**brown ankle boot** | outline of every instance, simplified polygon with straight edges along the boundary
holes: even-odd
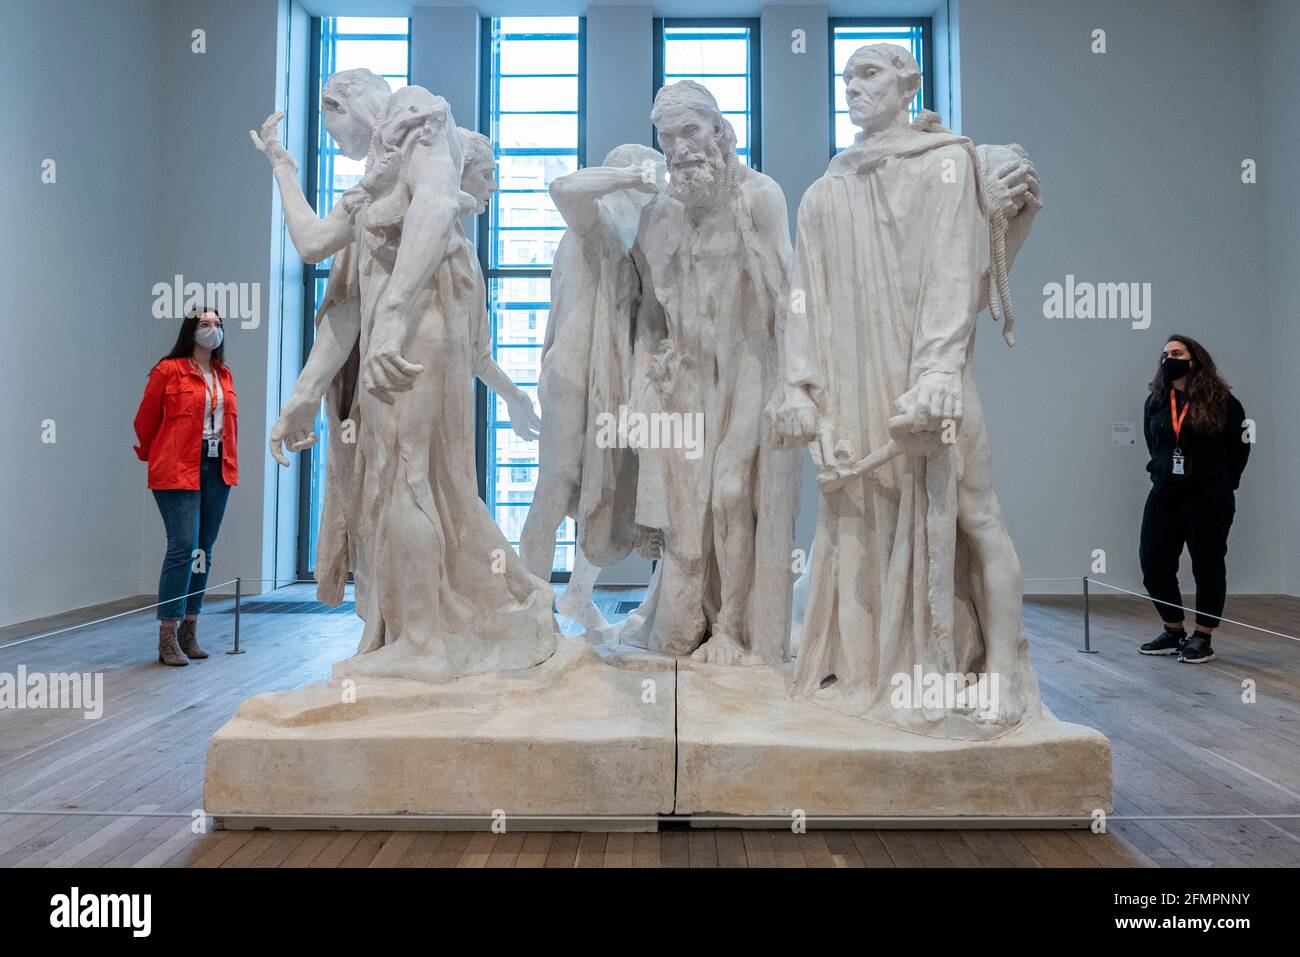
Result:
[[[159,626],[159,662],[171,666],[185,666],[189,663],[186,657],[182,654],[178,643],[175,623],[171,621],[162,621]]]
[[[209,656],[198,644],[196,634],[197,620],[186,618],[180,624],[178,637],[180,648],[189,659],[203,659]]]

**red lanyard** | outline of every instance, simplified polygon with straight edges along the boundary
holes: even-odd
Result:
[[[1176,443],[1180,441],[1181,428],[1186,417],[1190,406],[1190,401],[1185,405],[1181,415],[1178,413],[1176,401],[1176,390],[1171,388],[1170,396],[1172,425],[1174,430]]]

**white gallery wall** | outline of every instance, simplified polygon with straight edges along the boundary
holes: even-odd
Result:
[[[824,170],[828,151],[826,17],[934,14],[940,109],[976,142],[1022,142],[1040,167],[1047,206],[1012,274],[1019,343],[1009,351],[987,315],[980,322],[975,366],[994,447],[997,486],[1027,577],[1085,575],[1094,549],[1106,550],[1108,580],[1138,587],[1137,529],[1146,488],[1144,447],[1111,445],[1111,423],[1140,423],[1142,397],[1165,335],[1178,330],[1209,345],[1258,428],[1259,439],[1240,491],[1229,561],[1232,592],[1300,592],[1300,512],[1289,502],[1287,475],[1300,474],[1300,438],[1286,430],[1300,408],[1298,294],[1290,279],[1300,257],[1300,186],[1285,172],[1300,146],[1294,103],[1300,80],[1292,39],[1300,32],[1300,6],[1290,0],[961,0],[765,5],[745,0],[662,4],[486,1],[480,6],[344,0],[17,0],[0,51],[20,90],[0,107],[10,146],[0,158],[20,228],[4,232],[2,435],[11,462],[1,494],[0,625],[153,589],[162,552],[162,526],[134,455],[130,423],[148,369],[174,338],[175,326],[150,319],[151,285],[172,276],[262,284],[258,327],[229,326],[228,349],[241,399],[241,477],[216,548],[215,580],[292,575],[297,477],[270,464],[265,437],[299,362],[301,295],[297,260],[285,243],[269,169],[246,136],[270,111],[287,106],[286,144],[303,156],[308,14],[412,15],[412,79],[452,98],[461,125],[476,126],[477,19],[481,15],[587,14],[588,162],[624,139],[648,140],[653,15],[762,17],[764,166],[785,188],[792,220],[803,189]],[[1069,274],[1086,281],[1152,283],[1153,321],[1147,330],[1122,321],[1043,319],[1043,286]],[[798,529],[801,543],[812,538],[816,488],[807,475]],[[791,30],[806,29],[809,49],[800,59],[787,46]],[[646,567],[631,561],[605,578],[634,581]],[[57,159],[58,184],[40,184],[40,162]],[[1241,162],[1258,160],[1259,184],[1241,183]],[[207,54],[191,53],[191,32],[206,30]],[[1107,53],[1090,52],[1094,29],[1106,30]],[[57,443],[40,442],[45,419],[56,421]],[[1076,590],[1076,584],[1030,584],[1030,590]]]
[[[1300,411],[1300,287],[1295,279],[1300,272],[1300,180],[1295,173],[1296,158],[1300,156],[1300,115],[1293,104],[1300,103],[1300,68],[1295,43],[1300,34],[1300,4],[1290,0],[1265,0],[1258,5],[1259,69],[1257,86],[1252,92],[1260,106],[1261,140],[1260,164],[1264,203],[1263,240],[1267,297],[1266,308],[1271,334],[1268,343],[1273,364],[1265,370],[1266,381],[1273,386],[1275,416],[1271,436],[1275,446],[1276,504],[1272,521],[1280,542],[1281,591],[1300,595],[1300,508],[1294,494],[1300,471],[1300,431],[1295,424]]]
[[[0,324],[4,329],[0,361],[0,444],[5,464],[0,489],[0,625],[138,593],[144,468],[131,449],[131,420],[148,372],[150,287],[153,280],[159,161],[158,89],[162,76],[157,60],[161,27],[157,4],[115,0],[92,4],[20,0],[6,4],[0,51],[9,89],[0,106],[5,148],[0,151],[0,171],[6,194],[5,228],[0,231]],[[41,182],[45,160],[53,160],[53,183]]]
[[[268,162],[253,147],[247,133],[278,108],[286,110],[285,143],[303,157],[309,18],[284,0],[166,0],[161,5],[160,65],[165,77],[158,106],[160,161],[155,193],[158,203],[155,273],[164,282],[177,275],[200,282],[235,283],[259,294],[256,316],[226,317],[226,350],[239,396],[240,485],[231,495],[213,559],[212,585],[233,578],[293,578],[296,528],[296,471],[281,470],[267,454],[267,437],[281,398],[287,397],[300,364],[302,309],[301,262],[286,241]],[[151,496],[143,504],[140,590],[153,589],[166,539]],[[176,323],[156,320],[149,323],[148,362],[165,352],[175,339]],[[197,28],[205,31],[206,53],[194,53],[192,34]],[[297,110],[285,103],[291,79],[295,85]],[[259,582],[249,581],[248,590],[259,591]]]
[[[985,316],[977,343],[976,368],[993,440],[996,485],[1027,577],[1085,574],[1094,548],[1106,550],[1108,581],[1140,588],[1136,535],[1147,486],[1144,445],[1113,447],[1111,423],[1140,421],[1144,390],[1168,333],[1193,335],[1210,349],[1260,433],[1243,480],[1229,550],[1230,591],[1271,593],[1284,587],[1279,569],[1278,402],[1275,322],[1266,293],[1265,197],[1282,172],[1263,170],[1261,185],[1242,184],[1241,161],[1260,157],[1262,107],[1274,97],[1259,91],[1261,46],[1256,4],[1215,0],[1134,3],[1127,0],[960,0],[957,7],[963,130],[977,142],[1021,142],[1029,149],[1041,173],[1045,204],[1011,278],[1017,313],[1017,345],[1008,351]],[[1066,280],[1067,273],[1087,281],[1151,283],[1152,325],[1137,330],[1127,321],[1043,319],[1043,285]],[[1106,53],[1091,53],[1092,31],[1105,29]]]
[[[11,199],[11,228],[4,230],[0,320],[6,331],[0,391],[7,412],[0,427],[10,469],[0,491],[0,625],[155,590],[164,544],[162,525],[133,448],[132,420],[149,371],[175,340],[177,322],[152,318],[153,286],[181,274],[186,281],[257,284],[261,301],[256,328],[227,322],[227,349],[240,399],[240,486],[232,495],[215,553],[214,580],[293,575],[297,474],[278,474],[263,451],[274,395],[287,394],[301,359],[301,271],[294,257],[286,264],[269,169],[246,133],[293,94],[305,104],[308,16],[286,0],[24,0],[8,6],[0,56],[15,86],[0,108],[7,143],[0,162]],[[301,156],[305,132],[290,121],[285,142]],[[55,183],[40,180],[45,159],[55,160]],[[42,442],[45,421],[54,422],[54,443]],[[194,30],[204,31],[204,53],[195,52]]]

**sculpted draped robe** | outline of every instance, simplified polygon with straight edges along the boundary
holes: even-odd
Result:
[[[785,387],[802,389],[813,399],[822,433],[812,452],[837,447],[853,462],[890,442],[889,418],[902,412],[896,403],[926,372],[960,373],[965,414],[955,443],[934,442],[928,454],[903,454],[821,496],[811,578],[793,691],[827,706],[938,737],[985,738],[1007,732],[1008,726],[981,724],[968,714],[941,707],[898,707],[891,700],[895,675],[978,673],[984,669],[984,640],[976,609],[978,566],[957,518],[961,482],[987,476],[990,465],[987,438],[970,368],[974,327],[989,261],[989,230],[974,151],[969,141],[952,133],[909,130],[845,150],[805,195],[800,207],[791,301],[785,324]],[[1022,636],[1015,675],[1000,675],[1001,695],[1022,694],[1037,708],[1037,688]]]
[[[476,493],[473,378],[490,359],[484,283],[473,246],[455,223],[448,251],[413,304],[404,358],[424,366],[411,387],[386,405],[359,386],[356,375],[369,346],[375,309],[394,267],[410,200],[409,167],[429,145],[433,130],[453,123],[444,101],[417,86],[394,93],[377,127],[364,179],[341,199],[352,220],[357,240],[337,255],[322,310],[345,308],[360,310],[360,337],[354,354],[333,382],[326,400],[332,430],[345,415],[357,422],[355,448],[331,441],[318,561],[322,588],[333,599],[341,594],[349,564],[356,570],[358,610],[366,625],[356,656],[334,665],[334,677],[397,677],[439,682],[470,674],[530,667],[548,658],[555,648],[550,589],[528,573]]]
[[[627,244],[602,216],[588,233],[567,232],[557,248],[553,270],[551,314],[543,350],[539,396],[545,413],[548,390],[575,390],[585,397],[586,417],[575,426],[583,432],[583,452],[579,466],[580,491],[567,510],[576,517],[580,549],[597,566],[611,565],[627,556],[636,542],[635,505],[637,462],[633,450],[599,442],[601,415],[617,416],[619,403],[626,403],[632,376],[632,330],[639,285]],[[569,352],[563,356],[552,355],[562,348]],[[558,335],[560,323],[564,324],[563,337]]]

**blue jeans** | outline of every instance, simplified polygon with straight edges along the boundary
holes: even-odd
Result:
[[[224,513],[230,488],[223,480],[220,456],[214,458],[204,455],[200,462],[200,490],[170,489],[153,491],[164,522],[167,536],[167,546],[159,583],[159,606],[157,616],[158,620],[179,620],[186,614],[196,615],[200,612],[212,559],[212,550]],[[203,554],[201,564],[196,553],[200,548]]]

